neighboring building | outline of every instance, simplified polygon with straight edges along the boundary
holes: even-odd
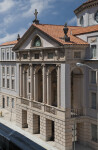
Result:
[[[89,146],[96,150],[98,149],[98,119],[98,101],[98,72],[93,70],[86,66],[91,66],[93,68],[98,70],[98,20],[97,22],[98,14],[97,16],[98,8],[98,0],[89,0],[75,10],[78,20],[78,26],[74,27],[69,26],[53,25],[40,24],[36,16],[31,26],[23,36],[13,48],[13,50],[16,54],[16,61],[4,62],[1,61],[2,71],[0,74],[1,76],[1,84],[5,73],[3,66],[4,65],[8,66],[8,64],[16,66],[16,75],[15,77],[17,82],[16,86],[16,91],[12,93],[11,90],[5,90],[2,86],[5,86],[5,84],[1,86],[1,100],[3,102],[2,96],[4,95],[8,96],[10,92],[12,98],[17,96],[16,109],[16,123],[19,127],[24,128],[28,128],[28,131],[34,134],[39,134],[42,139],[46,141],[53,141],[58,148],[62,150],[72,150],[73,140],[73,130],[75,130],[76,135],[75,140],[84,145]],[[78,62],[86,64],[87,65],[82,67],[76,66],[77,61]],[[4,104],[1,101],[1,106]],[[88,17],[88,23],[86,17]],[[82,22],[80,26],[79,22]],[[4,58],[2,54],[2,58]],[[84,19],[81,21],[79,20]]]
[[[18,66],[16,64],[16,55],[12,50],[13,46],[18,42],[16,41],[10,41],[12,42],[7,42],[2,44],[1,46],[0,44],[0,100],[1,98],[0,105],[1,107],[6,109],[10,111],[14,111],[15,113],[16,107],[16,98],[19,94],[18,89],[19,89],[18,87],[18,83],[16,79],[18,79],[18,74],[16,73],[20,70],[18,70]]]

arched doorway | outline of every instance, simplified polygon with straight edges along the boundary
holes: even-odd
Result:
[[[52,69],[51,76],[51,105],[57,107],[57,73],[55,68],[53,71]]]
[[[71,112],[75,115],[80,115],[82,113],[83,103],[83,74],[81,70],[82,69],[76,68],[72,71],[71,76]]]

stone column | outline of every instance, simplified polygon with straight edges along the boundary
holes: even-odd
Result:
[[[25,80],[24,82],[25,78],[25,70],[23,68],[23,97],[25,97]]]
[[[60,65],[57,65],[57,107],[60,107]]]
[[[50,105],[51,103],[51,72],[49,71],[49,67],[47,70],[47,104]]]
[[[34,68],[34,101],[38,101],[38,92],[37,94],[38,90],[38,77],[37,68]]]
[[[20,79],[19,83],[20,81],[19,86],[19,94],[21,98],[22,96],[22,92],[23,88],[22,83],[23,85],[22,81],[23,77],[22,76],[22,64],[19,65],[20,74],[18,75],[20,75],[19,79]]]
[[[43,73],[42,71],[43,77],[42,75],[43,81],[43,103],[46,103],[47,89],[46,91],[47,86],[46,79],[46,68],[44,63],[43,65]]]
[[[34,75],[33,64],[30,64],[30,73],[31,81],[31,85],[30,83],[31,87],[30,86],[31,89],[31,100],[34,100]]]

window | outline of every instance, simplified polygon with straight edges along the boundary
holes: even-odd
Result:
[[[7,88],[9,88],[9,79],[7,79]]]
[[[53,53],[48,53],[48,59],[53,59]]]
[[[12,52],[12,60],[14,60],[14,52]]]
[[[96,82],[96,71],[91,71],[91,83],[95,84]]]
[[[36,47],[40,47],[41,45],[41,41],[39,37],[37,36],[34,41],[34,46]]]
[[[94,93],[91,93],[91,107],[92,109],[96,109],[96,93],[92,92]]]
[[[3,77],[3,85],[1,86],[5,87],[5,79]]]
[[[7,97],[7,106],[9,106],[9,97]]]
[[[39,54],[35,54],[35,59],[39,59]]]
[[[15,80],[12,80],[12,89],[15,89]]]
[[[5,58],[5,53],[3,51],[2,55],[4,61]]]
[[[7,67],[7,75],[9,75],[9,67]]]
[[[84,20],[83,16],[81,16],[80,21],[81,26],[85,25],[84,24]]]
[[[14,108],[14,98],[12,98],[12,108]]]
[[[7,60],[9,60],[9,52],[7,52]]]
[[[96,12],[94,17],[96,22],[98,23],[98,11]]]
[[[29,84],[29,91],[28,91],[30,94],[30,81]]]
[[[27,59],[28,55],[27,54],[23,54],[23,59]]]
[[[11,74],[14,75],[15,73],[14,67],[12,67],[11,70]]]
[[[79,59],[81,58],[81,52],[74,52],[74,58]]]
[[[91,45],[91,58],[96,58],[96,45]]]
[[[91,129],[92,137],[92,141],[97,142],[97,125],[91,124]]]
[[[5,67],[2,67],[2,74],[5,75]]]
[[[30,76],[30,68],[29,66],[28,72],[28,76]]]

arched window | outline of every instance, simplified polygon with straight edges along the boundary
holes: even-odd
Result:
[[[98,11],[96,12],[94,18],[95,16],[95,20],[98,24]]]
[[[41,41],[39,37],[38,36],[34,39],[33,46],[36,47],[40,47],[41,45]]]

